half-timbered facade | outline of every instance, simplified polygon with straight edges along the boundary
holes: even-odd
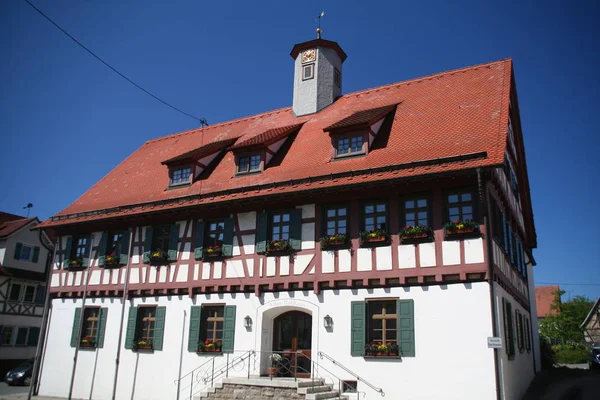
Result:
[[[354,388],[374,399],[381,391],[391,398],[519,398],[535,373],[530,310],[536,310],[532,287],[532,253],[536,240],[512,62],[504,60],[340,96],[341,67],[346,55],[337,43],[319,39],[294,46],[295,78],[293,107],[149,141],[65,210],[43,223],[58,235],[50,287],[53,300],[39,393],[64,397],[72,384],[75,397],[111,398],[196,398],[220,376],[266,376],[274,363],[273,353],[281,354],[278,375],[335,379],[346,392]],[[73,351],[78,355],[74,376],[52,366]],[[502,349],[487,348],[487,337],[502,337]]]
[[[45,233],[33,229],[40,221],[36,218],[27,218],[0,212],[0,375],[4,376],[7,371],[25,361],[34,357],[39,336],[45,302],[47,273],[49,268],[52,243]]]

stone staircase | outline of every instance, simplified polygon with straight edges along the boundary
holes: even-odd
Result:
[[[252,377],[250,378],[226,378],[221,382],[198,396],[194,396],[193,400],[289,400],[310,400],[341,399],[348,400],[347,396],[341,395],[329,385],[326,385],[322,379],[301,379],[295,380],[292,378],[273,378]]]

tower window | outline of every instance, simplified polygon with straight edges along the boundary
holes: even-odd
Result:
[[[314,68],[315,64],[313,63],[309,64],[307,64],[302,66],[302,79],[305,80],[313,79],[314,77]]]
[[[339,87],[341,87],[341,72],[336,68],[334,68],[334,80],[335,84]]]

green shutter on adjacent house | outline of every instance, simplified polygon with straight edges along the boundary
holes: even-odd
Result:
[[[257,214],[257,219],[256,242],[256,253],[265,253],[266,251],[267,230],[268,224],[268,213],[264,212]]]
[[[107,244],[108,232],[104,231],[103,230],[101,237],[98,247],[98,266],[104,266],[105,262],[106,250]]]
[[[133,347],[135,338],[137,321],[137,317],[138,307],[129,307],[129,313],[127,323],[125,343],[125,349],[132,349]]]
[[[194,259],[198,260],[202,259],[203,255],[204,236],[205,230],[205,224],[203,220],[198,220],[196,226],[195,238],[195,242]]]
[[[150,263],[150,258],[152,250],[152,244],[153,228],[150,226],[146,228],[144,243],[143,252],[143,262],[147,264]]]
[[[351,304],[351,356],[364,356],[366,327],[366,303],[363,301],[353,301]]]
[[[302,209],[292,209],[290,212],[290,238],[289,242],[292,249],[297,251],[301,250],[302,242]]]
[[[189,334],[188,341],[188,352],[197,352],[198,350],[200,331],[202,306],[192,306],[190,316]]]
[[[224,309],[223,337],[222,346],[222,352],[231,353],[234,351],[235,327],[236,306],[225,306]]]
[[[123,230],[122,236],[120,240],[120,251],[118,255],[119,257],[119,263],[122,265],[128,265],[129,261],[129,250],[130,238],[130,234],[129,230],[125,230],[124,232]]]
[[[85,235],[87,245],[86,246],[84,250],[83,261],[82,266],[85,267],[89,267],[90,263],[90,250],[92,245],[91,240],[91,235],[87,235],[86,237]]]
[[[232,218],[226,218],[224,222],[223,238],[222,253],[223,256],[233,256],[233,232],[234,224]]]
[[[32,262],[37,263],[39,259],[40,247],[36,246],[35,246],[33,250],[32,261]]]
[[[398,326],[398,335],[400,354],[403,357],[415,357],[415,343],[414,320],[414,302],[411,298],[406,300],[398,300],[397,304],[399,321]]]
[[[37,346],[39,338],[40,331],[40,327],[30,327],[29,330],[29,335],[27,341],[27,346]]]
[[[79,330],[81,318],[82,310],[82,308],[76,308],[75,311],[73,324],[72,328],[72,332],[71,341],[70,343],[71,347],[77,347],[77,346],[79,339]]]
[[[62,268],[64,269],[68,269],[70,261],[70,259],[72,251],[72,236],[68,236],[66,239],[66,243],[65,250],[63,257],[63,261]]]
[[[163,343],[165,323],[166,307],[162,306],[160,307],[156,307],[156,315],[154,331],[153,344],[153,349],[159,351],[163,349]]]
[[[104,307],[100,308],[99,317],[99,323],[97,331],[96,346],[98,348],[103,348],[107,319],[108,308]]]
[[[174,224],[170,226],[169,246],[168,255],[169,261],[177,261],[178,248],[179,238],[179,224]]]
[[[19,261],[21,253],[22,249],[22,243],[18,242],[17,242],[15,246],[14,259]]]

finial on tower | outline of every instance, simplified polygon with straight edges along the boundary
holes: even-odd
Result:
[[[316,31],[317,33],[317,38],[320,39],[321,39],[321,35],[322,31],[321,26],[321,18],[326,14],[324,13],[326,12],[322,11],[319,16],[318,15],[315,19],[318,23],[318,27]]]

